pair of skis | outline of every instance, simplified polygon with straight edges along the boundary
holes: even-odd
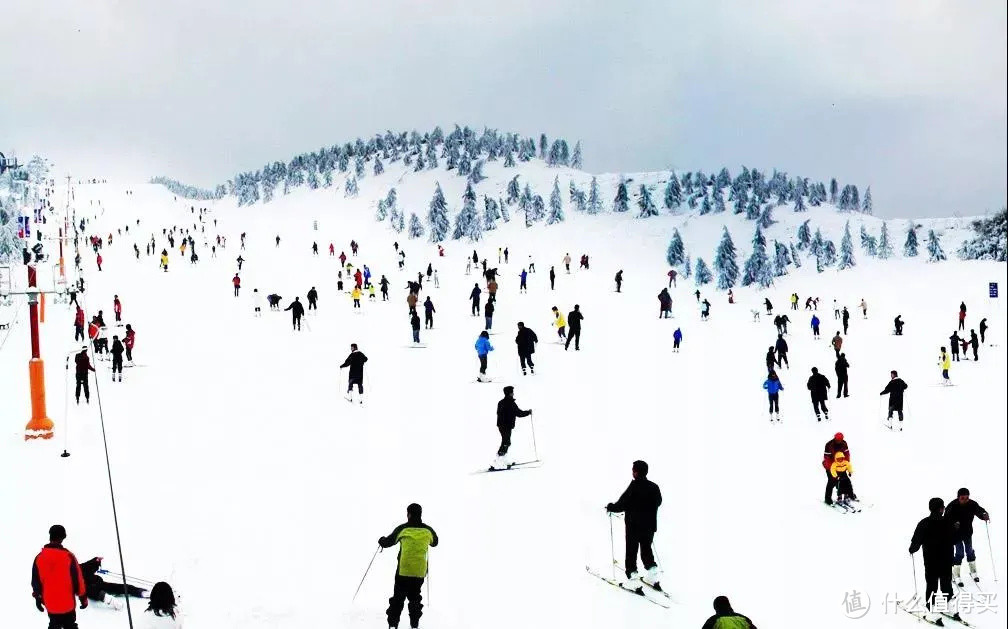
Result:
[[[586,572],[591,575],[623,591],[640,597],[657,606],[667,609],[671,608],[671,603],[676,602],[668,593],[661,589],[657,589],[651,585],[641,580],[639,585],[632,589],[627,586],[628,581],[621,581],[618,579],[606,576],[586,565]],[[614,560],[614,565],[619,565]]]
[[[873,505],[863,503],[857,500],[852,500],[844,502],[835,501],[828,506],[842,513],[860,513],[863,509],[871,507]]]
[[[947,619],[964,627],[974,627],[976,626],[961,618],[945,612],[939,612],[940,616],[938,620],[932,620],[928,618],[926,612],[922,610],[912,609],[908,607],[902,602],[897,602],[896,605],[899,609],[923,622],[938,626],[947,626],[942,619]]]
[[[519,469],[528,469],[541,467],[542,463],[541,459],[536,459],[528,461],[508,464],[504,467],[495,467],[492,465],[484,470],[478,470],[473,474],[500,472],[502,472]]]

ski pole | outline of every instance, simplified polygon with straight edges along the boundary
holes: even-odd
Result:
[[[65,400],[64,407],[64,425],[63,429],[64,435],[64,450],[60,457],[65,458],[70,456],[67,449],[68,437],[68,401],[69,357],[69,353],[65,359],[65,372],[64,381],[65,379],[64,396]]]
[[[534,422],[532,418],[533,416],[532,412],[530,412],[529,415],[532,440],[534,452],[534,456],[535,460],[539,461],[535,436]]]
[[[913,554],[911,554],[911,561],[913,573],[914,587],[915,596],[917,595],[918,589],[916,574],[916,566],[914,561]]]
[[[616,563],[614,547],[613,522],[613,515],[610,511],[609,516],[610,539],[611,555],[611,562],[613,573],[613,579],[617,578],[616,577]]]
[[[380,545],[375,551],[356,590],[351,602],[355,600],[358,593],[377,555],[382,549]]]
[[[987,534],[992,571],[993,577],[995,582],[999,581],[998,580],[996,574],[996,570],[991,542],[989,527],[989,521],[985,521],[986,530]]]

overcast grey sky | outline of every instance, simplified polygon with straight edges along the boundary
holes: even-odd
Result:
[[[142,179],[161,173],[196,184],[211,185],[271,161],[387,129],[426,129],[458,123],[583,140],[586,169],[600,172],[752,166],[872,187],[877,215],[892,216],[974,214],[1006,203],[1006,22],[1005,0],[666,1],[526,0],[332,0],[313,2],[262,0],[119,0],[0,1],[0,152],[42,153],[77,174]]]

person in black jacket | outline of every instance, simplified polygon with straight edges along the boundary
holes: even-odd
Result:
[[[427,296],[423,305],[425,310],[425,329],[433,329],[433,315],[436,311],[434,305],[431,300],[429,296]]]
[[[844,353],[841,352],[838,357],[835,363],[835,370],[837,377],[838,386],[837,395],[838,400],[841,396],[841,391],[844,397],[849,397],[848,392],[848,372],[849,364]]]
[[[301,330],[301,319],[305,311],[303,306],[299,300],[299,297],[296,297],[294,302],[291,303],[288,307],[283,310],[288,311],[292,311],[292,324],[294,330]]]
[[[83,347],[81,351],[75,356],[75,367],[76,389],[75,395],[76,403],[79,403],[81,389],[83,388],[87,404],[89,401],[89,396],[88,371],[94,372],[95,369],[90,362],[87,352],[87,347]]]
[[[362,397],[363,393],[363,374],[364,364],[369,360],[363,353],[359,351],[357,343],[351,343],[351,352],[340,366],[341,369],[349,367],[349,373],[347,395],[350,400],[352,397],[352,388],[356,383],[360,399],[360,403],[363,403]]]
[[[749,618],[741,614],[736,613],[732,608],[729,599],[725,596],[721,595],[716,597],[713,602],[715,614],[708,618],[701,629],[719,629],[722,627],[730,627],[733,629],[757,629]],[[719,622],[720,618],[729,620],[723,624]]]
[[[971,329],[970,340],[970,345],[972,349],[974,357],[974,361],[978,361],[978,346],[980,345],[980,341],[975,330]]]
[[[975,552],[972,546],[973,524],[973,518],[977,517],[986,522],[989,521],[989,514],[976,502],[970,498],[970,491],[966,488],[960,488],[957,493],[957,498],[947,505],[944,512],[945,518],[951,522],[954,535],[954,552],[952,574],[959,587],[963,587],[960,572],[964,556],[968,563],[970,574],[976,583],[980,580],[976,570],[976,559]]]
[[[111,347],[112,363],[112,378],[114,383],[116,380],[116,375],[118,372],[118,381],[122,382],[123,355],[125,348],[118,335],[113,335],[113,342]]]
[[[943,517],[944,502],[936,497],[929,500],[929,516],[921,520],[914,531],[909,549],[911,555],[923,548],[923,558],[926,586],[925,599],[929,609],[934,610],[934,596],[940,592],[948,601],[953,595],[951,581],[954,535],[951,522]],[[932,611],[929,620],[934,620],[940,617]]]
[[[535,345],[538,341],[536,334],[529,328],[525,327],[524,322],[518,322],[518,332],[515,339],[523,375],[526,375],[526,364],[534,376],[534,366],[532,355],[535,350]]]
[[[820,374],[817,368],[812,367],[812,374],[807,382],[807,387],[810,392],[812,404],[817,417],[817,421],[821,421],[820,409],[827,420],[829,420],[828,411],[826,404],[828,397],[828,390],[831,386],[829,380],[824,375]]]
[[[616,274],[614,279],[616,286],[616,292],[620,294],[621,290],[623,271],[619,270]]]
[[[572,339],[575,341],[575,350],[579,352],[579,344],[581,329],[581,323],[584,318],[579,308],[579,304],[575,304],[574,309],[568,314],[567,321],[569,331],[565,345],[565,351],[568,349]]]
[[[779,334],[775,346],[777,354],[777,366],[780,367],[782,363],[789,368],[789,364],[787,354],[789,349],[785,339],[784,340],[783,335]]]
[[[316,289],[313,285],[307,294],[308,306],[308,310],[317,309],[317,304],[318,294]]]
[[[892,370],[890,381],[879,395],[889,395],[888,412],[888,419],[890,426],[894,410],[898,413],[898,419],[900,423],[900,430],[902,430],[903,414],[903,401],[904,391],[909,387],[903,380],[899,378],[896,370]]]
[[[514,397],[514,386],[507,386],[503,388],[504,397],[499,401],[497,406],[496,421],[498,429],[501,435],[501,443],[497,453],[498,457],[504,458],[511,444],[511,434],[515,426],[516,418],[530,416],[533,410],[523,410],[518,407]],[[499,462],[508,465],[503,460]]]
[[[898,316],[894,320],[894,335],[902,335],[902,330],[904,323],[900,315],[896,315]]]
[[[775,350],[773,346],[770,346],[766,355],[765,358],[766,367],[768,372],[774,371],[774,368],[777,362],[775,354]]]
[[[633,580],[640,578],[657,590],[661,589],[658,579],[657,567],[652,548],[653,538],[657,528],[657,509],[663,503],[659,486],[647,479],[648,467],[646,462],[637,459],[632,465],[633,480],[617,501],[606,505],[606,510],[610,513],[625,513],[625,572],[628,579]],[[639,576],[637,572],[637,560],[638,548],[647,576]]]
[[[484,307],[485,327],[486,331],[492,329],[492,325],[493,315],[495,309],[493,301],[488,301]]]
[[[959,362],[959,355],[961,340],[956,330],[953,334],[949,337],[953,362]]]

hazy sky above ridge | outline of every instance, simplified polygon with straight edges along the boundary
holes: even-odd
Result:
[[[126,177],[137,181],[161,173],[198,185],[211,185],[268,162],[387,129],[426,129],[458,123],[582,140],[587,171],[608,172],[750,166],[871,187],[878,216],[975,215],[1006,203],[1007,144],[1006,2],[913,0],[828,2],[740,1],[659,2],[418,0],[297,2],[176,0],[172,2],[51,0],[0,4],[0,37],[6,59],[0,66],[0,151],[24,158],[39,152],[78,176]]]

